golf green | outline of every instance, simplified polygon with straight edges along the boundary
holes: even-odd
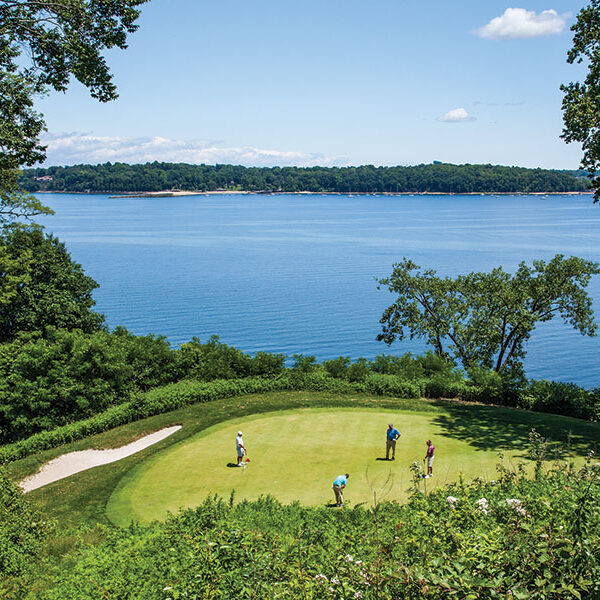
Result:
[[[528,427],[521,427],[515,432],[514,425],[507,422],[501,443],[482,444],[467,435],[458,435],[467,423],[462,422],[451,430],[443,413],[363,409],[303,409],[264,414],[221,423],[174,445],[130,471],[110,497],[107,508],[108,517],[117,524],[163,518],[181,508],[197,506],[207,495],[216,494],[227,498],[234,489],[236,501],[271,494],[283,502],[299,501],[305,504],[322,505],[333,502],[332,482],[337,475],[347,472],[351,474],[345,491],[346,505],[353,506],[362,503],[372,504],[375,491],[379,500],[404,500],[412,481],[409,466],[416,461],[422,464],[427,439],[432,439],[436,449],[433,478],[424,481],[428,488],[456,481],[461,474],[468,478],[479,476],[493,480],[499,460],[498,450],[502,449],[505,462],[526,456]],[[403,433],[397,444],[395,462],[385,460],[385,433],[390,421]],[[238,429],[242,430],[250,461],[245,469],[232,466],[236,461],[235,437]],[[501,429],[504,422],[498,417],[496,428]],[[473,426],[481,427],[482,423],[473,421]]]

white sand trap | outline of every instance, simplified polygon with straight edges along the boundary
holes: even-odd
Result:
[[[115,449],[74,451],[56,458],[43,465],[38,473],[26,478],[19,484],[25,493],[85,470],[117,461],[132,455],[166,438],[181,429],[181,425],[169,427],[145,436],[131,443]]]

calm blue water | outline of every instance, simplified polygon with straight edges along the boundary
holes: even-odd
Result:
[[[422,342],[398,342],[390,348],[375,340],[381,311],[394,299],[387,291],[378,291],[374,278],[389,275],[393,264],[406,256],[445,275],[487,270],[499,265],[510,271],[522,260],[548,259],[558,252],[600,261],[600,209],[587,197],[536,197],[410,196],[391,197],[218,195],[160,199],[109,199],[106,195],[43,195],[43,200],[57,212],[42,222],[67,245],[74,259],[102,286],[95,292],[98,310],[106,314],[109,326],[123,325],[137,334],[161,333],[176,345],[198,335],[203,341],[213,334],[243,350],[314,354],[321,360],[343,355],[372,357],[380,352],[418,352],[424,349]],[[528,347],[527,370],[529,377],[571,381],[590,387],[600,386],[600,338],[584,338],[557,319],[535,331]],[[589,287],[600,319],[600,276]]]

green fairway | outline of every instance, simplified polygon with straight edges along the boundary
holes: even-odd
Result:
[[[415,461],[421,463],[426,447],[425,441],[431,437],[436,448],[434,477],[425,483],[430,488],[457,480],[462,473],[467,480],[476,476],[493,479],[498,461],[498,449],[502,449],[505,463],[526,457],[528,428],[514,429],[514,424],[494,422],[501,431],[495,432],[479,423],[455,422],[440,413],[362,409],[300,409],[246,417],[220,423],[173,446],[140,464],[125,476],[109,500],[107,510],[108,518],[118,524],[164,518],[170,512],[197,505],[210,493],[228,497],[234,489],[236,501],[272,494],[283,502],[299,501],[306,504],[323,505],[333,502],[332,481],[340,473],[349,472],[351,476],[345,493],[347,504],[372,503],[374,491],[379,499],[403,501],[411,484],[410,464]],[[392,422],[403,434],[397,444],[396,462],[376,460],[385,456],[385,435],[388,422]],[[245,469],[230,467],[227,463],[235,463],[235,433],[242,428],[251,461]],[[482,433],[483,439],[474,439],[465,433],[465,429]],[[463,432],[459,436],[450,425]]]

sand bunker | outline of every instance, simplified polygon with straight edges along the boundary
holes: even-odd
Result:
[[[134,454],[164,439],[179,430],[182,426],[178,425],[169,427],[145,436],[131,443],[115,449],[78,451],[66,454],[54,459],[43,465],[39,472],[23,480],[20,485],[24,492],[28,492],[85,470],[117,461]]]

